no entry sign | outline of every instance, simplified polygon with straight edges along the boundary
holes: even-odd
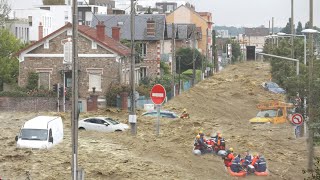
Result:
[[[155,84],[157,85],[154,85],[150,93],[150,97],[154,104],[159,105],[163,103],[166,97],[166,91],[164,87],[160,84]]]
[[[291,120],[291,122],[295,125],[301,125],[303,122],[303,118],[301,114],[295,113],[297,114],[293,114]]]

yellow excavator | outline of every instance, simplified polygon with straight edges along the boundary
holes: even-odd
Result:
[[[248,121],[253,124],[258,124],[271,123],[276,124],[285,123],[287,120],[290,114],[294,113],[293,112],[294,105],[291,103],[287,103],[276,100],[271,100],[267,101],[261,102],[256,107],[260,110],[256,116]]]

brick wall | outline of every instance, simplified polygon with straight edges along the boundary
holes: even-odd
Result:
[[[55,98],[41,97],[0,97],[0,111],[29,111],[33,112],[48,111],[57,111]]]
[[[95,91],[98,96],[104,96],[106,91],[109,86],[111,82],[119,82],[120,79],[119,74],[119,64],[115,58],[79,58],[79,97],[87,97],[90,95],[89,86],[89,75],[87,71],[88,68],[101,68],[103,73],[101,83],[102,92]],[[49,83],[51,88],[53,84],[58,83],[63,84],[63,73],[60,72],[65,68],[63,64],[63,58],[55,57],[26,57],[23,62],[20,63],[19,78],[19,85],[23,87],[26,85],[27,80],[29,72],[36,72],[36,69],[43,69],[50,71],[50,81]],[[42,45],[30,52],[30,54],[63,54],[63,46],[61,43],[62,40],[68,38],[67,33],[65,32],[60,35],[56,37],[49,41],[49,49],[44,49]],[[79,54],[113,54],[98,45],[97,44],[97,49],[92,49],[91,41],[84,37],[79,34],[78,43],[78,50]]]
[[[146,66],[147,68],[147,76],[150,77],[154,78],[157,77],[158,73],[158,69],[160,68],[159,62],[160,64],[160,54],[158,53],[160,46],[159,41],[148,41],[147,44],[147,53],[145,58],[141,64],[141,66]]]

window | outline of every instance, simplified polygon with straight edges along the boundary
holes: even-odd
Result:
[[[93,88],[95,88],[95,91],[102,91],[102,86],[101,88],[102,80],[102,69],[87,69],[89,80],[89,87],[88,91],[93,91]]]
[[[147,35],[150,36],[155,36],[155,21],[153,20],[148,20],[147,23]]]
[[[32,16],[28,16],[28,20],[29,26],[32,26]]]
[[[94,41],[92,41],[92,49],[97,49],[97,43]]]
[[[49,86],[50,76],[49,72],[39,72],[38,88],[45,89],[49,89]]]
[[[147,44],[146,43],[142,43],[138,46],[140,46],[140,55],[141,57],[145,57],[147,52]]]
[[[146,67],[142,67],[140,68],[141,74],[140,72],[141,78],[141,79],[145,78],[147,74],[147,68]]]
[[[72,64],[72,42],[66,42],[64,45],[64,57],[63,64]]]
[[[278,117],[284,116],[283,115],[283,113],[281,109],[279,109],[278,112]]]
[[[49,49],[49,40],[46,40],[44,43],[44,49]]]
[[[64,11],[65,21],[68,21],[68,11]]]

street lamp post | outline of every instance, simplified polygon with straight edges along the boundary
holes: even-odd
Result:
[[[308,118],[309,134],[307,142],[308,146],[308,170],[313,171],[313,167],[314,149],[314,132],[312,128],[310,128],[314,120],[314,109],[313,88],[314,84],[313,79],[313,62],[314,64],[313,55],[314,55],[313,48],[313,34],[319,33],[319,31],[312,29],[306,29],[301,32],[310,34],[310,52],[309,69],[309,93],[308,97],[309,101],[309,114]],[[310,12],[311,16],[310,14],[311,20],[312,18],[312,13],[313,12]],[[311,5],[312,6],[313,1],[311,0]],[[312,26],[312,20],[311,21],[311,28]],[[312,11],[313,8],[310,8],[311,10]]]

